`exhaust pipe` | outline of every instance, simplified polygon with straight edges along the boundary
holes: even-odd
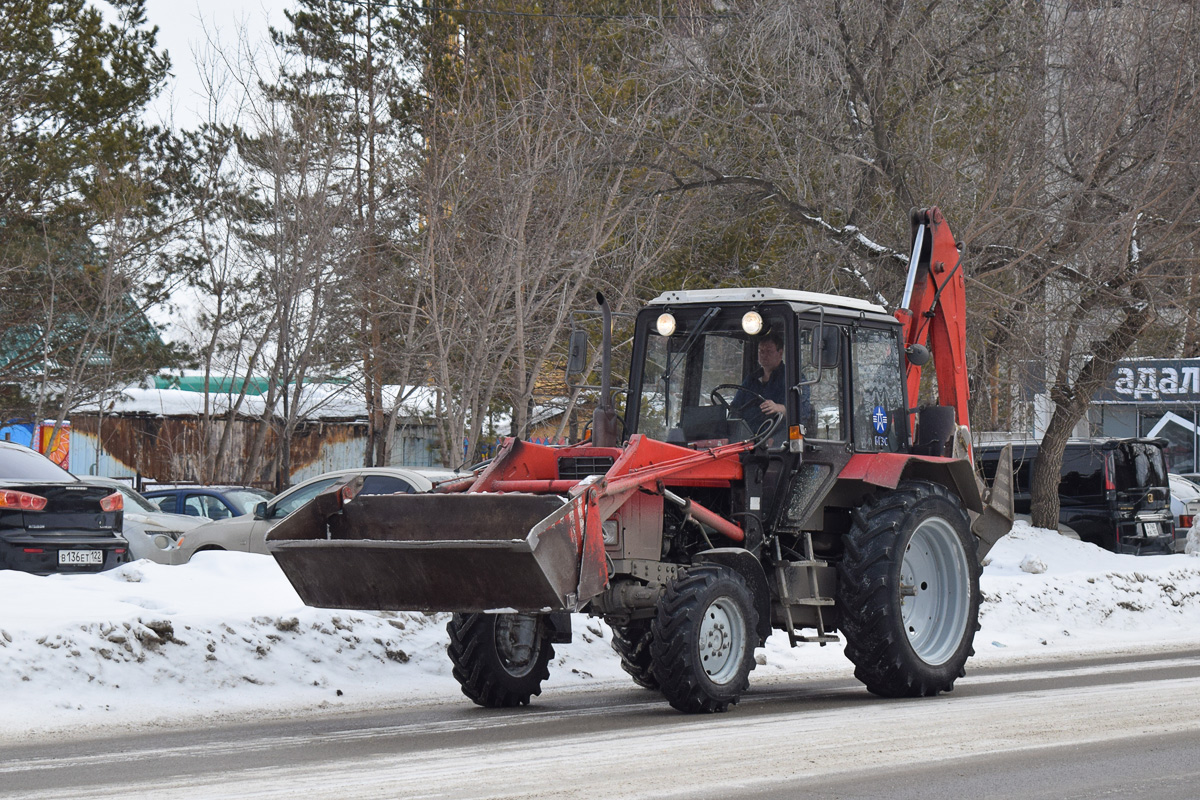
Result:
[[[594,411],[592,429],[592,445],[598,447],[615,447],[617,443],[616,423],[617,416],[611,400],[611,357],[612,345],[611,338],[612,318],[610,308],[604,295],[598,292],[596,296],[602,314],[602,353],[601,376],[601,394],[598,406]]]

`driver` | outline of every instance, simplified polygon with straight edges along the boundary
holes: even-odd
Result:
[[[759,368],[751,372],[744,380],[732,403],[732,409],[741,414],[752,430],[758,430],[768,415],[783,415],[785,411],[784,401],[786,392],[784,377],[783,360],[784,347],[782,332],[772,332],[759,339],[757,353]]]

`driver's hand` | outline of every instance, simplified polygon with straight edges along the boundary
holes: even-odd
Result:
[[[764,400],[759,407],[764,414],[770,414],[783,415],[785,412],[785,406],[780,403],[768,400]]]

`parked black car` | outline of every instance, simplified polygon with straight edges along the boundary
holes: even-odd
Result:
[[[37,574],[97,572],[112,568],[129,560],[128,543],[121,535],[123,512],[123,496],[109,487],[88,485],[32,449],[0,441],[0,569],[18,570]]]
[[[1114,552],[1130,554],[1165,554],[1173,552],[1174,535],[1167,467],[1163,451],[1168,440],[1141,438],[1070,440],[1064,451],[1059,489],[1060,501],[1060,528],[1075,532],[1080,539]],[[1014,506],[1018,515],[1030,513],[1031,498],[1030,488],[1034,465],[1040,449],[1038,442],[1013,442]],[[976,458],[989,483],[994,479],[1001,443],[991,443],[975,447]]]

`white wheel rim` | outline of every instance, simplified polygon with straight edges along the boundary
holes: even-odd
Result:
[[[931,517],[918,525],[907,545],[901,565],[901,612],[906,635],[916,655],[931,666],[943,665],[954,655],[962,641],[970,606],[970,573],[965,552],[955,528],[943,518]]]
[[[744,617],[738,605],[730,597],[720,597],[713,601],[706,610],[699,631],[698,653],[702,669],[714,684],[725,684],[731,681],[738,673],[746,639],[746,626]]]

